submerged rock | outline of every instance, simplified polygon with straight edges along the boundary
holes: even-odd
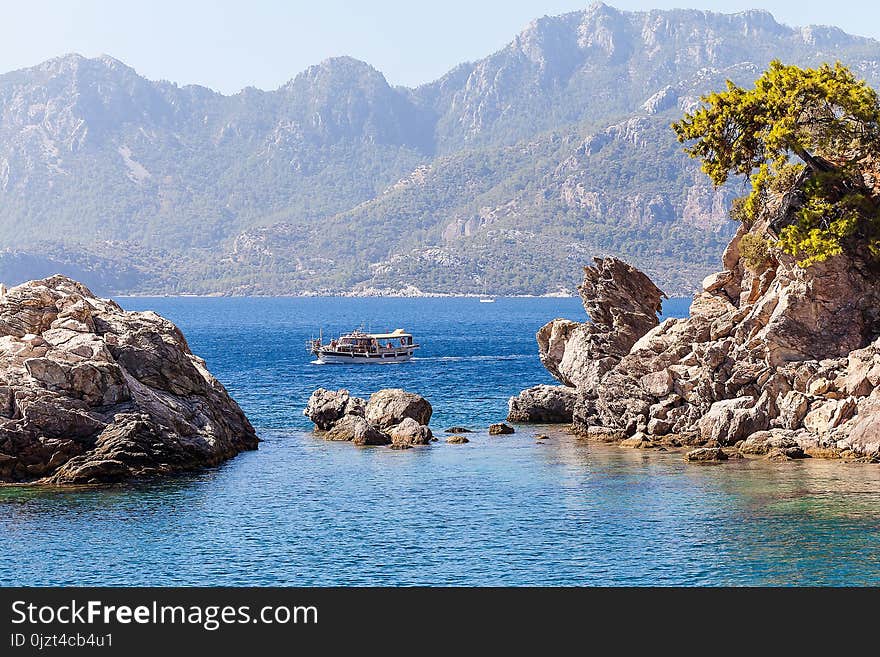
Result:
[[[489,435],[499,435],[512,434],[516,431],[512,427],[504,423],[496,423],[490,425],[488,429]]]
[[[529,423],[571,423],[573,411],[577,396],[577,391],[573,388],[562,386],[540,385],[522,391],[517,397],[511,397],[508,403],[509,409],[507,421]]]
[[[693,462],[707,462],[728,460],[728,455],[721,449],[716,447],[714,448],[704,448],[695,449],[686,453],[685,460]]]
[[[454,434],[473,433],[472,430],[464,427],[456,426],[445,429],[444,433]]]
[[[258,439],[250,423],[222,385],[208,371],[204,361],[193,354],[178,327],[153,312],[126,312],[111,300],[97,298],[87,287],[61,275],[10,288],[0,301],[0,481],[63,484],[111,482],[129,478],[213,466],[245,450],[257,449]]]

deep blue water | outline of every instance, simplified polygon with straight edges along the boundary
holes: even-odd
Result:
[[[685,464],[679,453],[646,452],[577,441],[561,427],[519,427],[515,435],[495,438],[478,431],[467,445],[436,444],[402,452],[315,439],[301,410],[314,387],[345,387],[362,396],[382,387],[402,387],[424,394],[433,403],[435,433],[454,423],[481,429],[505,416],[507,398],[524,387],[551,380],[538,361],[533,333],[552,317],[586,318],[576,299],[500,299],[494,304],[479,304],[476,299],[261,299],[131,298],[120,300],[128,309],[153,309],[177,322],[198,354],[238,400],[264,440],[260,448],[203,473],[97,490],[0,489],[0,583],[8,585],[372,585],[447,584],[653,585],[880,584],[880,467],[809,460],[780,464],[752,460],[715,465]],[[322,325],[326,335],[362,325],[377,331],[402,327],[415,333],[424,347],[412,363],[380,366],[322,366],[312,365],[303,345]],[[672,315],[686,312],[687,300],[666,303]],[[546,444],[535,444],[535,432],[551,434]]]

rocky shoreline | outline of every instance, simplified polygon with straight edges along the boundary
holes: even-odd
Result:
[[[0,287],[0,484],[89,484],[115,482],[131,478],[212,467],[244,450],[257,449],[258,437],[240,408],[208,370],[204,361],[191,352],[184,336],[173,323],[152,312],[127,312],[110,300],[97,298],[88,288],[64,276],[57,275],[4,290]]]
[[[643,273],[615,258],[596,259],[595,265],[586,268],[580,292],[591,323],[554,319],[536,334],[541,361],[561,385],[527,389],[509,401],[509,419],[520,421],[566,421],[582,437],[634,447],[690,448],[688,461],[722,460],[738,455],[765,455],[776,460],[815,457],[877,462],[880,458],[880,273],[868,254],[839,255],[805,268],[784,254],[768,254],[760,260],[740,248],[746,235],[764,238],[792,221],[797,208],[797,190],[771,198],[751,229],[741,228],[722,255],[723,270],[706,277],[686,319],[657,320],[664,295]]]

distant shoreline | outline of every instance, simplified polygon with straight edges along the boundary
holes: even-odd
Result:
[[[311,293],[289,294],[225,294],[219,293],[197,294],[153,294],[127,293],[127,294],[110,295],[117,298],[414,298],[471,298],[475,299],[486,298],[498,299],[541,298],[578,298],[578,294],[567,294],[551,293],[539,295],[524,294],[519,295],[467,294],[427,293],[421,294],[366,294],[344,293]]]

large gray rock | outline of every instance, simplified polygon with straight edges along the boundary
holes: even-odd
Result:
[[[385,429],[399,424],[408,417],[414,420],[420,425],[428,425],[432,414],[431,404],[422,396],[400,389],[383,389],[372,394],[366,405],[365,412],[365,417],[369,423],[380,429]]]
[[[212,466],[244,450],[257,449],[258,437],[239,407],[207,369],[204,361],[192,354],[183,335],[174,324],[152,312],[125,312],[113,301],[97,298],[85,286],[60,275],[10,288],[0,300],[0,482],[31,482],[61,484],[96,483]]]
[[[572,419],[573,408],[577,398],[577,389],[565,386],[539,385],[523,391],[516,397],[511,397],[508,402],[509,410],[507,418],[511,422],[534,423],[570,423]]]
[[[346,415],[365,416],[365,401],[360,398],[351,396],[348,390],[344,389],[332,391],[319,388],[311,394],[303,414],[313,422],[318,430],[329,430],[341,419]]]

